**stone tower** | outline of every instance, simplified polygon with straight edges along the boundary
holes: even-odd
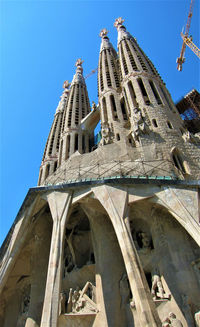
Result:
[[[198,134],[193,135],[185,128],[176,108],[165,85],[151,61],[144,53],[133,36],[126,29],[121,18],[117,18],[114,24],[118,33],[118,54],[109,40],[106,29],[102,29],[98,73],[98,104],[93,103],[91,111],[80,58],[76,63],[77,69],[71,84],[66,81],[61,99],[58,105],[46,145],[40,169],[38,186],[30,189],[7,237],[1,249],[0,284],[0,325],[4,327],[49,327],[80,326],[109,327],[200,326],[200,254],[199,187],[200,165],[200,138]],[[98,145],[94,145],[94,129],[100,119],[102,139]]]

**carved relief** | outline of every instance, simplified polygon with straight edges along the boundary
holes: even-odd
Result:
[[[102,138],[99,144],[99,146],[102,146],[112,143],[113,139],[113,134],[109,125],[107,122],[103,122],[101,128]]]
[[[152,283],[151,292],[154,301],[162,299],[170,299],[171,295],[170,294],[166,294],[164,290],[160,275],[159,275],[157,267],[152,274]]]
[[[79,290],[78,286],[74,291],[71,287],[70,289],[67,304],[67,313],[77,314],[82,313],[97,313],[98,311],[97,306],[95,302],[96,294],[96,289],[94,285],[90,282],[87,282],[82,290]]]
[[[140,135],[144,134],[148,134],[150,133],[150,129],[147,123],[145,118],[142,114],[141,109],[137,107],[136,106],[133,110],[132,130],[131,134],[133,138],[134,141],[138,141]]]

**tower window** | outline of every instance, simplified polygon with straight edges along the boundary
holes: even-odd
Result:
[[[106,122],[107,122],[108,119],[107,114],[106,100],[103,96],[102,102],[103,116],[103,121]]]
[[[121,46],[121,55],[123,66],[124,72],[126,76],[128,73],[128,69],[124,54],[123,49]]]
[[[66,147],[65,160],[67,160],[69,156],[70,146],[70,135],[67,135]]]
[[[75,151],[79,150],[78,149],[78,134],[75,134]]]
[[[150,105],[150,102],[145,88],[143,82],[141,78],[138,78],[137,80],[142,94],[146,105]]]
[[[172,110],[173,110],[172,106],[169,100],[168,96],[166,92],[162,86],[161,84],[160,87],[160,88],[165,99],[171,111]]]
[[[157,128],[158,127],[156,119],[154,119],[152,120],[153,126]]]
[[[172,125],[168,120],[167,123],[169,129],[173,129],[173,126]]]
[[[115,100],[113,95],[110,95],[111,108],[113,117],[114,120],[118,119],[117,111],[116,106]]]
[[[172,152],[172,156],[173,162],[175,166],[178,170],[184,174],[186,174],[186,172],[185,165],[184,165],[182,157],[178,149],[175,148]]]
[[[85,136],[83,133],[82,138],[82,150],[84,154],[85,152]]]
[[[134,107],[137,105],[136,97],[134,89],[131,81],[128,82],[128,87],[132,102]]]
[[[122,98],[120,102],[121,106],[122,113],[124,121],[125,120],[127,120],[128,119],[127,114],[125,103],[124,98]]]
[[[153,92],[153,93],[158,105],[162,104],[161,100],[158,93],[156,88],[153,82],[151,81],[149,81],[149,83]]]
[[[47,164],[45,174],[45,179],[49,176],[50,166],[50,164]]]
[[[118,141],[120,140],[120,136],[118,132],[116,135],[117,142]]]
[[[54,165],[53,171],[55,172],[57,168],[57,160],[56,162],[55,160]]]

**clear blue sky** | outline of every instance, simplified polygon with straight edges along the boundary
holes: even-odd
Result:
[[[154,63],[172,96],[175,102],[193,88],[199,89],[200,80],[199,73],[199,60],[188,47],[186,53],[186,62],[181,73],[176,70],[176,59],[179,55],[182,43],[180,35],[181,28],[186,24],[190,0],[176,1],[141,1],[94,1],[28,1],[7,0],[0,3],[1,9],[0,45],[1,53],[0,61],[1,77],[0,91],[1,101],[1,114],[0,118],[1,128],[0,153],[1,172],[0,233],[0,245],[4,239],[20,207],[29,188],[36,186],[41,159],[56,107],[62,92],[62,84],[67,79],[71,82],[75,69],[75,60],[80,57],[84,60],[83,68],[85,76],[98,65],[98,60],[100,44],[99,32],[104,27],[108,28],[110,40],[116,48],[117,44],[117,32],[113,25],[115,18],[122,16],[125,20],[125,25],[127,29],[137,40],[139,44]],[[193,36],[193,41],[200,47],[199,32],[199,4],[197,0],[195,2],[190,32]],[[96,74],[87,79],[90,102],[97,101],[97,78]]]

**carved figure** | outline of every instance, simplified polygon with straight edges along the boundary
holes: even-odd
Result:
[[[127,275],[125,274],[124,273],[119,283],[120,292],[121,298],[121,306],[123,307],[127,305],[128,302],[129,304],[130,292],[130,291],[128,283]]]
[[[133,115],[132,130],[131,134],[134,140],[134,141],[138,140],[139,135],[144,134],[149,134],[150,132],[149,126],[148,125],[145,120],[145,118],[142,114],[141,109],[137,107],[136,106],[133,110]]]
[[[95,294],[94,293],[95,287],[89,282],[87,282],[83,289],[81,291],[77,288],[73,293],[73,289],[71,287],[69,294],[67,306],[67,313],[71,312],[75,314],[78,314],[79,312],[83,312],[87,313],[92,312],[98,312],[96,304],[93,299],[95,298]]]
[[[183,135],[182,136],[185,142],[195,143],[196,142],[195,137],[193,134],[188,131],[185,131]]]
[[[149,235],[145,232],[140,232],[138,236],[140,240],[141,244],[141,247],[140,244],[138,245],[142,248],[140,248],[139,253],[142,254],[150,254],[148,253],[152,250],[151,247],[151,239]]]
[[[105,123],[102,123],[101,131],[102,135],[102,138],[99,144],[101,146],[106,145],[111,143],[113,138],[111,130],[108,123],[107,122],[103,122]]]
[[[153,300],[156,300],[158,297],[162,299],[164,298],[164,291],[160,276],[159,277],[158,273],[155,273],[152,277],[152,284],[151,293],[153,296]],[[158,293],[157,291],[158,289]]]
[[[169,318],[167,317],[162,323],[162,327],[170,327],[171,326],[170,322],[171,322]]]
[[[77,302],[79,297],[79,293],[78,288],[73,292],[72,299],[72,312],[76,312],[77,306]]]
[[[92,111],[95,111],[97,108],[96,104],[93,100],[92,102]]]
[[[200,327],[200,311],[196,313],[195,314],[195,322],[197,327]]]
[[[64,292],[61,292],[60,295],[59,309],[59,313],[62,314],[66,312],[65,306],[66,300],[66,296]]]
[[[183,327],[183,325],[180,320],[177,319],[175,314],[172,312],[169,313],[169,317],[171,324],[171,326],[176,327]]]

